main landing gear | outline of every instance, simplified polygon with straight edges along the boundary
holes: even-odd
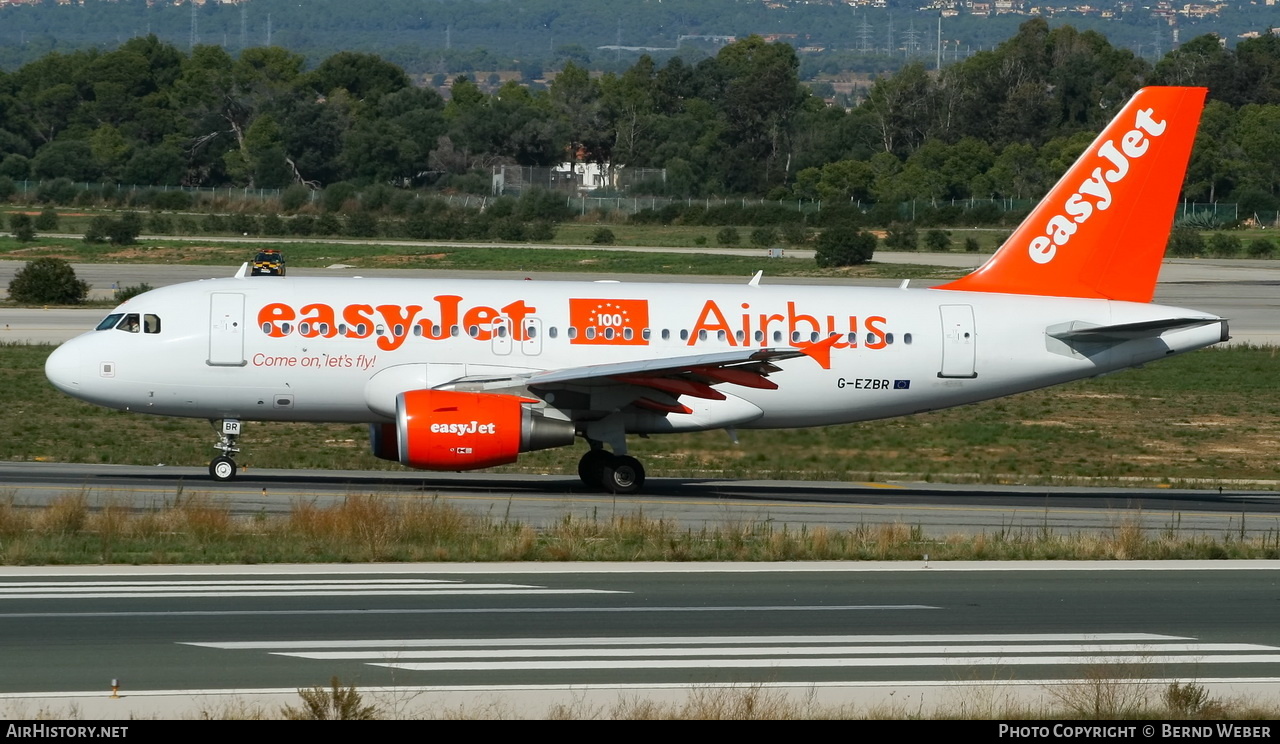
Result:
[[[645,472],[642,464],[636,458],[625,455],[617,455],[598,447],[593,447],[584,454],[578,465],[578,474],[583,483],[589,487],[604,490],[611,493],[626,495],[637,493],[644,484]]]
[[[217,481],[229,481],[235,478],[238,470],[232,455],[239,452],[236,442],[241,432],[241,421],[233,419],[224,419],[220,421],[210,421],[219,434],[219,442],[214,447],[224,453],[210,461],[209,470],[210,476]]]

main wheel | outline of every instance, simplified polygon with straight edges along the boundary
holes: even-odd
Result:
[[[237,471],[236,463],[230,457],[220,456],[211,461],[209,468],[209,473],[214,480],[221,481],[229,481],[235,478]]]
[[[637,493],[644,484],[645,474],[642,464],[635,458],[628,456],[618,456],[610,459],[603,469],[602,484],[605,490],[612,493],[625,495]]]
[[[614,457],[608,451],[601,449],[591,449],[584,454],[578,464],[578,474],[583,483],[593,489],[601,489],[604,466]]]

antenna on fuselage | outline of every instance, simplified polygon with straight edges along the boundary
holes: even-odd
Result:
[[[749,280],[748,285],[754,287],[759,286],[760,281],[762,277],[763,271],[761,270],[756,272],[754,276]]]
[[[249,267],[249,263],[245,261],[233,278],[242,279],[247,276]]]

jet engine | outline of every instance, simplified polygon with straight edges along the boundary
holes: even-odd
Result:
[[[397,395],[395,424],[371,424],[371,447],[375,456],[419,469],[450,471],[478,469],[515,462],[519,453],[568,445],[573,442],[575,430],[571,422],[548,418],[531,408],[538,400],[509,395],[433,390],[412,390]]]

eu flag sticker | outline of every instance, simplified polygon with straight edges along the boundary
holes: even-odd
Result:
[[[897,390],[901,390],[910,389],[910,380],[904,380],[900,379],[894,381],[893,389]]]

